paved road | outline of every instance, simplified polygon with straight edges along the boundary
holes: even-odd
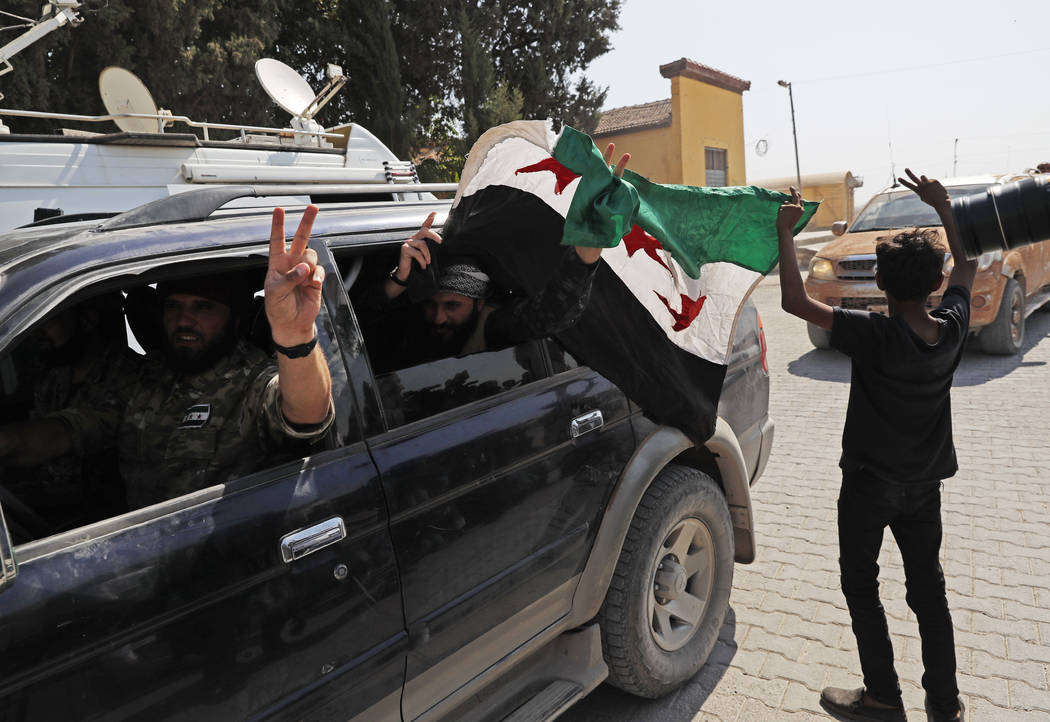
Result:
[[[813,350],[801,322],[780,310],[777,276],[766,279],[753,296],[765,322],[772,384],[771,412],[777,423],[775,445],[765,475],[753,490],[760,555],[754,565],[737,565],[730,612],[710,662],[682,689],[659,701],[640,700],[603,685],[561,719],[594,722],[649,720],[696,722],[828,719],[818,704],[819,690],[826,685],[853,687],[861,684],[854,640],[838,584],[835,503],[839,480],[837,461],[849,383],[848,360],[834,352]],[[968,707],[967,719],[985,722],[1050,721],[1050,473],[1050,312],[1031,315],[1023,353],[1015,358],[992,357],[968,350],[957,373],[953,393],[954,430],[961,471],[946,483],[943,495],[945,534],[942,556],[956,631],[960,688]],[[906,605],[902,561],[889,533],[879,562],[883,572],[882,595],[894,639],[896,663],[910,720],[924,720],[920,649],[915,618]]]

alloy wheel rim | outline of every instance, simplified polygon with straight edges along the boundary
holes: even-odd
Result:
[[[1019,346],[1022,338],[1022,331],[1023,317],[1021,308],[1022,304],[1020,293],[1016,292],[1012,296],[1010,309],[1011,319],[1010,330],[1013,343]]]
[[[683,647],[694,637],[706,614],[714,583],[714,545],[710,531],[701,520],[691,517],[681,521],[672,528],[658,548],[648,590],[646,616],[653,638],[657,645],[666,651],[675,651]]]

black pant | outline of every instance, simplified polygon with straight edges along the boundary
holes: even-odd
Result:
[[[944,576],[939,562],[942,528],[940,513],[940,482],[916,484],[898,484],[873,478],[863,473],[844,473],[838,505],[841,582],[857,642],[865,686],[871,696],[886,704],[901,704],[901,692],[893,661],[894,657],[884,610],[878,595],[878,557],[885,527],[889,527],[900,549],[906,577],[906,601],[917,617],[924,669],[922,683],[932,709],[950,714],[959,708],[953,628],[946,598]]]

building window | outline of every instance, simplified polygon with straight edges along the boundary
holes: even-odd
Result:
[[[727,162],[725,149],[717,148],[705,147],[705,164],[706,172],[705,185],[709,187],[723,187],[727,185]]]

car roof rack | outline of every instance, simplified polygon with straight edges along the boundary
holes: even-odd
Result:
[[[410,193],[451,192],[457,189],[457,183],[396,183],[382,184],[370,183],[366,184],[343,184],[311,185],[307,184],[226,186],[187,191],[153,201],[114,216],[94,228],[94,232],[105,232],[148,225],[205,220],[227,203],[241,198],[256,197],[319,195],[360,195],[382,193]]]

